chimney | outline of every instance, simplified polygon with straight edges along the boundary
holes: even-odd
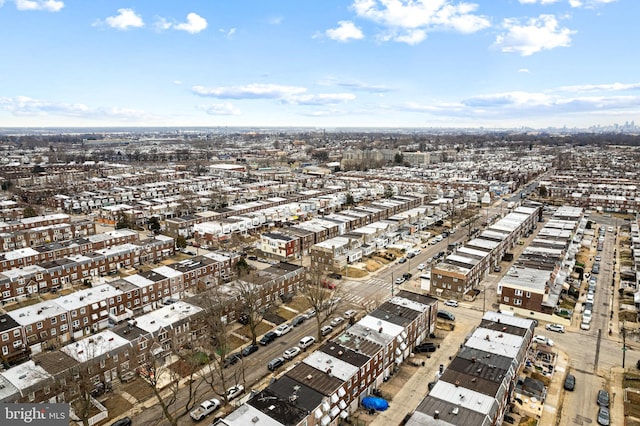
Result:
[[[439,414],[440,414],[438,410],[437,409],[434,413],[433,418],[436,420],[440,419],[439,418]]]

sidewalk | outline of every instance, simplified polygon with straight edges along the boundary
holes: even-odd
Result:
[[[551,425],[556,424],[558,412],[561,410],[564,392],[564,378],[565,378],[569,362],[569,357],[565,352],[558,351],[556,364],[554,368],[554,372],[552,376],[551,382],[548,387],[546,396],[543,407],[542,413],[539,420],[539,425]]]
[[[371,416],[359,415],[359,419],[369,418],[372,426],[387,426],[398,425],[406,415],[412,413],[428,393],[428,383],[434,381],[440,365],[447,366],[452,358],[456,355],[465,338],[476,325],[472,324],[456,324],[455,329],[447,334],[445,338],[441,343],[439,349],[432,353],[429,360],[425,355],[416,355],[412,360],[417,362],[425,360],[425,366],[418,368],[411,378],[404,383],[393,383],[400,379],[395,376],[388,382],[380,386],[383,394],[392,394],[386,388],[399,386],[387,410]]]

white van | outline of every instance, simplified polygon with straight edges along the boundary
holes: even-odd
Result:
[[[299,342],[299,346],[301,349],[305,349],[309,347],[315,342],[315,338],[312,336],[304,336]]]

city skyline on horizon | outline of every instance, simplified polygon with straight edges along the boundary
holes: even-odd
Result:
[[[306,2],[241,0],[216,5],[189,0],[182,2],[99,1],[89,4],[75,0],[0,0],[0,28],[5,66],[0,71],[0,128],[240,127],[442,129],[587,128],[634,122],[640,115],[640,84],[627,45],[640,31],[634,23],[640,3],[624,0],[535,0],[477,1],[427,0],[331,0]]]

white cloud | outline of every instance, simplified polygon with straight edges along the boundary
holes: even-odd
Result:
[[[310,94],[294,95],[283,98],[283,102],[290,104],[301,105],[329,105],[347,102],[356,99],[355,95],[348,93],[339,93],[335,94]]]
[[[352,6],[358,17],[368,19],[383,27],[381,40],[392,40],[412,44],[416,44],[424,40],[428,32],[439,30],[452,30],[463,33],[473,33],[491,26],[489,19],[484,16],[473,14],[478,8],[478,4],[461,2],[455,5],[449,0],[355,0]]]
[[[569,0],[569,3],[571,7],[577,8],[581,7],[590,8],[594,8],[602,4],[608,4],[614,2],[618,0]]]
[[[581,85],[563,86],[558,88],[559,91],[574,92],[585,92],[608,91],[617,91],[636,90],[640,89],[640,83],[622,83],[614,82],[616,83],[602,84],[591,84]]]
[[[557,2],[561,0],[520,0],[518,1],[522,4],[534,4],[538,3],[542,5],[552,4]]]
[[[125,30],[131,28],[136,28],[143,27],[144,23],[140,15],[137,15],[133,9],[126,8],[118,9],[118,15],[114,16],[107,17],[105,21],[108,26],[121,30]]]
[[[197,14],[192,12],[187,15],[187,21],[183,23],[175,24],[173,26],[174,29],[188,32],[192,34],[195,34],[200,32],[207,28],[208,24],[206,20]]]
[[[229,39],[231,39],[236,32],[237,30],[236,28],[232,28],[228,30],[222,28],[218,30],[222,33]]]
[[[36,99],[24,96],[19,96],[12,98],[4,97],[0,97],[0,110],[5,110],[16,116],[43,117],[48,117],[57,116],[96,119],[113,119],[121,121],[130,122],[153,118],[151,115],[143,111],[131,109],[115,107],[105,107],[93,108],[81,103],[69,104]]]
[[[530,72],[529,69],[525,68],[522,68],[517,71],[520,73],[528,73]]]
[[[177,85],[181,85],[183,84],[182,81],[178,80],[174,80],[173,83],[173,84]]]
[[[505,19],[503,23],[506,32],[497,37],[494,46],[498,47],[502,52],[509,53],[518,53],[524,56],[529,56],[537,52],[544,50],[548,50],[559,47],[568,47],[571,43],[571,36],[577,32],[566,28],[560,28],[558,21],[553,15],[541,15],[537,18],[530,18],[525,24],[521,25],[517,19]]]
[[[166,19],[167,18],[160,17],[155,20],[154,25],[155,29],[159,31],[162,31],[167,30],[171,28],[173,24]]]
[[[236,108],[230,103],[222,103],[220,104],[216,104],[200,105],[199,104],[197,108],[205,112],[210,115],[240,115],[240,111]]]
[[[381,85],[375,85],[361,82],[357,81],[337,82],[333,81],[327,81],[323,82],[320,82],[320,84],[327,85],[333,85],[359,91],[375,93],[380,93],[389,92],[393,90],[393,89],[387,86]]]
[[[325,31],[325,35],[329,38],[336,41],[345,42],[351,40],[359,40],[364,38],[364,35],[360,28],[357,27],[353,22],[349,21],[338,21],[338,28],[329,29]]]
[[[17,9],[23,11],[34,11],[32,10],[41,11],[58,12],[65,6],[64,2],[57,0],[15,0],[16,6]],[[2,5],[1,1],[0,5]]]
[[[256,83],[243,86],[233,86],[208,88],[203,86],[193,86],[192,90],[196,95],[210,97],[225,99],[280,99],[304,93],[308,90],[303,87],[278,85],[274,84],[265,84]]]

